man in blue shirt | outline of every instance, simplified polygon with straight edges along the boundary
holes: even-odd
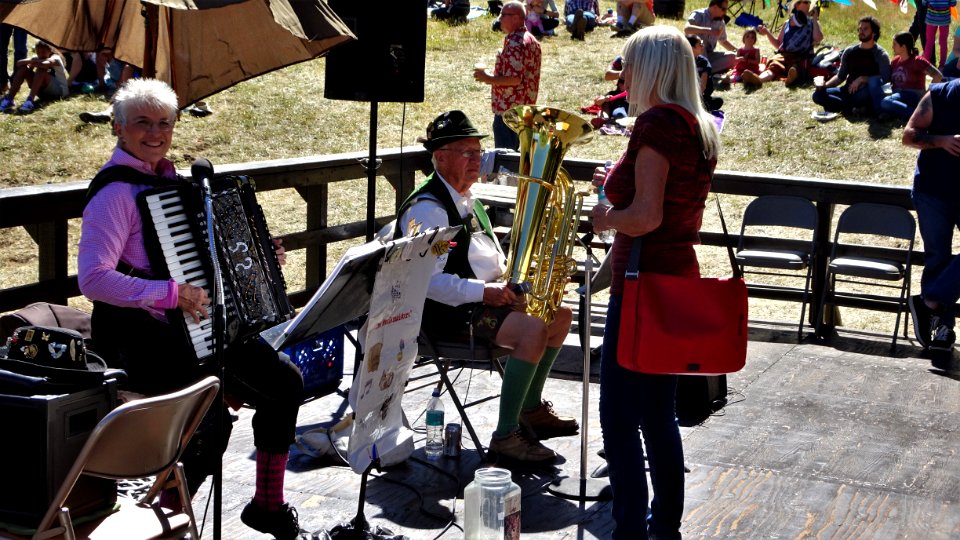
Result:
[[[910,298],[909,303],[917,340],[926,348],[936,351],[952,352],[955,339],[955,306],[960,296],[960,257],[952,253],[953,230],[960,225],[960,78],[949,82],[931,85],[930,90],[921,100],[905,128],[902,141],[905,145],[920,149],[916,166],[912,195],[919,222],[920,233],[924,243],[924,268],[921,278],[921,294]]]
[[[707,8],[693,11],[688,18],[687,24],[683,30],[686,35],[698,35],[703,41],[705,52],[704,54],[712,66],[713,74],[721,74],[732,69],[736,62],[736,47],[728,40],[726,32],[727,14],[729,6],[729,0],[710,0]],[[726,51],[718,49],[717,45],[721,46]]]

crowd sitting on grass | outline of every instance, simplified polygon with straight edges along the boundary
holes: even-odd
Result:
[[[6,113],[17,111],[23,113],[30,113],[34,111],[37,98],[46,101],[61,99],[69,95],[65,61],[62,55],[47,42],[39,41],[35,46],[35,56],[17,62],[8,92],[0,100],[0,110]],[[25,82],[28,89],[27,98],[17,108],[15,99]]]
[[[109,97],[130,78],[140,78],[141,74],[138,68],[114,58],[112,49],[104,48],[95,52],[62,52],[50,43],[42,40],[37,41],[34,47],[36,55],[27,59],[25,52],[21,54],[21,48],[26,49],[26,44],[20,42],[20,29],[1,24],[0,47],[8,42],[11,35],[14,40],[15,58],[13,75],[9,74],[4,67],[0,81],[0,111],[7,114],[30,114],[39,106],[77,94],[89,94],[97,92]],[[112,105],[108,105],[104,110],[79,113],[80,120],[87,123],[108,123],[112,117]],[[212,114],[212,109],[202,100],[183,110],[194,116],[203,117]],[[27,98],[18,107],[16,99],[26,86]],[[5,50],[2,59],[8,59]]]
[[[947,55],[946,40],[949,31],[936,16],[942,8],[922,1],[910,32],[897,33],[892,43],[892,56],[879,44],[880,24],[873,16],[858,20],[858,43],[835,53],[840,60],[835,64],[818,63],[815,51],[825,38],[819,22],[819,3],[815,8],[810,0],[793,0],[786,23],[776,32],[762,24],[742,29],[742,47],[734,47],[727,35],[729,0],[708,0],[707,7],[691,11],[683,29],[695,51],[705,106],[709,110],[718,111],[724,101],[712,94],[734,83],[756,88],[781,79],[788,86],[814,83],[813,101],[828,112],[867,113],[907,120],[926,90],[927,76],[934,82],[960,77],[960,26],[954,33],[952,50]],[[8,82],[2,81],[0,107],[5,113],[31,113],[38,104],[64,98],[73,93],[100,92],[107,95],[133,75],[133,67],[114,60],[110,49],[97,52],[63,54],[50,44],[39,40],[34,58],[18,60]],[[562,16],[555,0],[525,0],[527,30],[539,39],[553,34],[562,21],[571,38],[581,40],[598,25],[609,25],[617,36],[627,35],[655,22],[652,3],[647,0],[616,0],[616,9],[601,10],[598,0],[563,0]],[[621,92],[616,89],[593,100],[601,113],[596,121],[610,122],[619,116]],[[440,19],[465,18],[470,8],[466,0],[437,0],[431,14]],[[100,112],[81,113],[81,119],[88,122],[109,122],[110,108]],[[760,34],[775,48],[769,60],[763,58],[758,43]],[[210,113],[206,104],[188,110],[199,117]],[[29,90],[25,100],[18,106],[16,98],[25,85]],[[489,1],[490,13],[499,12],[502,2]],[[940,68],[930,61],[940,44]],[[927,46],[918,47],[918,35]]]
[[[136,74],[135,68],[114,59],[110,49],[104,49],[98,52],[76,52],[64,53],[46,41],[40,40],[34,45],[36,56],[15,60],[13,76],[4,73],[4,81],[9,77],[9,85],[4,82],[0,99],[0,110],[5,113],[31,114],[38,105],[65,98],[72,94],[87,94],[98,92],[108,96],[128,79]],[[18,107],[16,101],[17,96],[25,86],[27,90],[27,97]]]

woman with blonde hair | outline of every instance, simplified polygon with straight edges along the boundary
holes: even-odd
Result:
[[[606,176],[601,168],[594,175],[594,184],[603,184],[613,207],[596,206],[592,213],[594,230],[617,229],[612,250],[613,278],[602,351],[600,403],[600,420],[614,499],[615,539],[678,538],[683,508],[684,471],[681,439],[675,415],[676,376],[648,375],[624,369],[616,362],[624,277],[634,239],[643,236],[639,271],[699,277],[699,266],[694,248],[719,149],[718,133],[712,115],[702,106],[692,50],[685,37],[675,27],[653,26],[635,33],[623,48],[623,73],[632,115],[637,116],[628,146],[615,167]],[[653,492],[650,516],[647,520],[647,487],[641,431],[650,466]]]

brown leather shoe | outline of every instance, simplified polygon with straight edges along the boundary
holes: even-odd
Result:
[[[763,82],[756,73],[750,70],[745,70],[741,75],[741,82],[747,85],[752,86],[762,86]]]
[[[489,451],[498,457],[518,462],[537,463],[542,463],[554,461],[557,456],[555,452],[525,435],[521,429],[517,429],[505,437],[499,438],[493,437],[489,446]]]
[[[797,80],[799,76],[799,72],[795,66],[791,66],[787,73],[785,80],[785,85],[789,86],[794,84]]]
[[[519,424],[539,440],[544,440],[549,438],[576,435],[579,429],[579,425],[575,418],[558,416],[552,407],[552,402],[542,401],[540,406],[530,411],[521,412],[519,419]]]

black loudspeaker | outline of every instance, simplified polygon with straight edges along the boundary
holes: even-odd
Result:
[[[333,49],[326,57],[326,65],[324,97],[330,99],[373,102],[423,102],[426,40],[426,11],[423,3],[409,0],[394,1],[388,4],[361,2],[357,0],[330,0],[329,5],[359,39]]]
[[[4,433],[4,443],[0,445],[0,463],[4,467],[0,478],[0,521],[26,527],[37,527],[90,434],[101,419],[117,405],[116,381],[111,379],[99,387],[70,394],[26,396],[0,394],[0,433]],[[117,495],[116,481],[84,475],[78,481],[66,504],[75,518],[112,507]]]
[[[696,375],[683,375],[679,377],[676,398],[676,411],[679,424],[683,426],[692,426],[700,423],[707,419],[712,413],[720,409],[726,404],[727,386],[726,374],[706,376]]]

